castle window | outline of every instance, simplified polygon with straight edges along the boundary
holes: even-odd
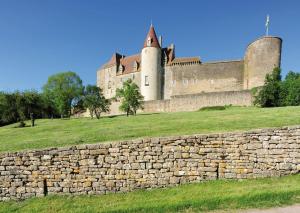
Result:
[[[145,76],[145,86],[149,86],[149,81],[148,76]]]
[[[133,70],[136,71],[138,70],[138,65],[137,61],[134,61],[133,64]]]
[[[148,37],[147,42],[147,46],[151,46],[152,41],[151,37]]]
[[[120,63],[118,71],[122,73],[124,70],[123,64],[122,66]]]

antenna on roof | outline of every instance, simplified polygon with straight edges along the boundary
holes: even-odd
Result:
[[[150,24],[151,28],[153,26],[152,22],[152,18],[151,21],[151,26]]]

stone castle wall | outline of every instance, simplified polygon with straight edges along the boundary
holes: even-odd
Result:
[[[215,62],[199,64],[191,65],[184,65],[166,66],[165,69],[164,97],[164,99],[169,99],[173,96],[178,95],[184,95],[195,94],[203,92],[213,92],[234,91],[238,91],[243,89],[244,72],[244,60],[239,60],[237,61],[233,61]]]
[[[243,90],[244,68],[244,63],[243,59],[238,61],[215,62],[193,65],[184,65],[166,66],[164,69],[165,78],[162,78],[162,99],[169,99],[173,96],[178,95],[186,95],[195,94],[203,92],[209,93],[212,92],[235,91]],[[113,67],[106,68],[97,72],[97,85],[101,87],[106,98],[111,98],[115,96],[116,88],[121,88],[123,82],[130,78],[141,88],[141,72],[137,72],[116,76],[116,66],[111,66]]]
[[[144,102],[144,108],[143,112],[170,112],[191,111],[195,111],[203,107],[212,106],[222,106],[231,104],[235,106],[252,106],[253,98],[250,90],[243,90],[241,91],[214,92],[208,93],[203,93],[187,95],[183,95],[173,96],[168,100],[162,100],[150,101]]]
[[[144,102],[144,109],[138,111],[143,113],[162,112],[171,112],[190,111],[194,111],[198,110],[203,107],[214,106],[222,106],[226,105],[241,106],[251,106],[253,101],[253,97],[250,90],[243,90],[241,91],[214,92],[210,93],[202,93],[187,95],[173,96],[168,100],[162,100],[148,101]],[[109,113],[102,115],[119,115],[124,113],[119,110],[120,102],[111,101],[111,104]],[[82,116],[86,117],[90,117],[89,112],[87,112]]]
[[[68,147],[0,154],[0,200],[19,199],[50,194],[102,194],[114,192],[125,192],[140,189],[163,187],[192,182],[221,179],[243,179],[276,176],[298,173],[300,169],[300,126],[268,129],[236,133],[182,136],[167,137],[88,145],[80,145]]]

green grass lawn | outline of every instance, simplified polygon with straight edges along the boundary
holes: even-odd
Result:
[[[7,151],[13,151],[27,149],[35,149],[49,147],[55,147],[78,144],[91,143],[138,138],[148,136],[162,136],[191,134],[246,130],[264,127],[275,127],[300,124],[300,107],[265,108],[245,107],[231,107],[225,110],[188,112],[149,114],[142,114],[135,116],[128,117],[124,116],[108,117],[101,118],[101,120],[86,118],[64,120],[58,119],[45,119],[36,121],[37,127],[14,128],[17,124],[0,127],[0,152]]]
[[[288,205],[300,202],[300,175],[293,175],[279,178],[274,178],[256,179],[240,181],[226,181],[222,180],[206,182],[194,184],[187,184],[171,188],[148,190],[143,190],[122,194],[112,194],[96,196],[89,196],[85,195],[79,196],[50,196],[42,198],[34,198],[20,202],[13,201],[0,203],[0,212],[20,212],[24,213],[39,212],[45,212],[49,213],[60,212],[80,213],[85,212],[178,212],[204,212],[221,209],[224,210],[254,208],[264,208],[277,206]]]

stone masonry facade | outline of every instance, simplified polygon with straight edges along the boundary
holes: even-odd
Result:
[[[5,153],[0,153],[0,200],[17,200],[37,196],[44,196],[48,194],[102,194],[118,192],[126,192],[138,189],[145,189],[171,186],[186,183],[220,179],[242,179],[266,177],[294,174],[300,172],[300,126],[254,130],[253,131],[202,135],[178,136],[159,138],[149,138],[125,141],[86,145],[81,145],[59,148],[50,148],[42,150]]]

